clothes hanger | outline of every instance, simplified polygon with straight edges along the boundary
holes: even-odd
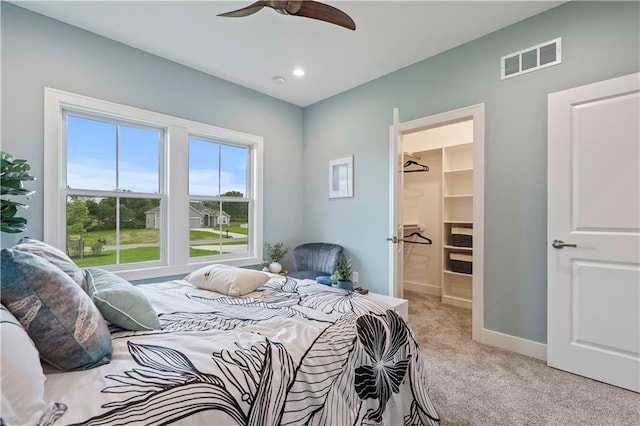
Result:
[[[409,160],[404,163],[405,168],[410,166],[413,165],[420,167],[420,169],[412,170],[407,170],[403,171],[406,173],[411,172],[420,172],[429,171],[429,167],[413,160]]]
[[[402,240],[405,242],[417,244],[433,244],[431,239],[422,235],[420,232],[414,232],[410,234],[403,237],[408,238],[414,236],[416,236],[427,241],[428,242],[410,241]]]

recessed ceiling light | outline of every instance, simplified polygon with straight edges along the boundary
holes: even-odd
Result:
[[[272,78],[272,81],[276,84],[281,85],[285,83],[286,81],[285,77],[281,76],[276,76]]]
[[[295,70],[294,68],[293,74],[294,76],[301,77],[305,75],[305,71],[301,68],[296,68]]]

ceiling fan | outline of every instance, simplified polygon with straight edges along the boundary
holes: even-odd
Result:
[[[246,7],[240,9],[216,15],[226,17],[241,17],[248,16],[257,12],[264,7],[268,7],[273,9],[277,12],[286,15],[298,16],[320,20],[344,27],[353,30],[356,28],[355,22],[345,13],[335,7],[319,2],[308,0],[289,0],[287,1],[271,0],[265,1],[258,1]]]

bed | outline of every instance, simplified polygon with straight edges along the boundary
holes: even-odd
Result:
[[[130,330],[106,321],[111,341],[111,359],[98,365],[63,372],[45,363],[44,402],[39,424],[126,425],[176,424],[193,425],[283,425],[438,424],[438,416],[430,400],[423,356],[409,327],[393,309],[359,294],[318,284],[311,280],[301,280],[270,274],[254,289],[242,295],[225,294],[195,283],[193,273],[184,279],[135,286],[135,290],[152,306],[160,327],[146,330]],[[3,305],[12,305],[20,318],[16,302],[5,298],[5,249],[3,253]],[[211,273],[199,271],[195,276],[201,281],[209,280]],[[246,270],[225,266],[227,272],[246,274]]]

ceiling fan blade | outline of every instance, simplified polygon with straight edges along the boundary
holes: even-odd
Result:
[[[290,14],[320,20],[344,27],[348,29],[355,30],[356,26],[355,22],[344,12],[330,5],[310,0],[300,1],[301,5],[298,11],[289,11]]]
[[[248,6],[237,10],[236,10],[220,14],[216,16],[229,17],[243,17],[251,15],[261,10],[263,7],[268,6],[268,1],[258,1]]]

